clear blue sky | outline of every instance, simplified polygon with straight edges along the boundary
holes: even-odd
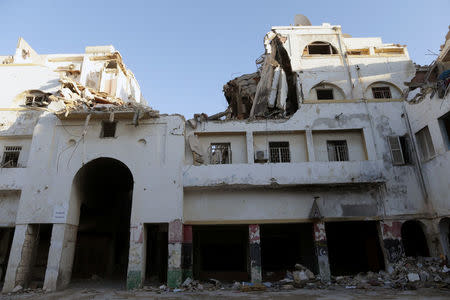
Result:
[[[342,26],[343,31],[355,37],[382,37],[384,42],[407,44],[412,60],[420,64],[429,64],[435,56],[426,55],[428,49],[438,52],[450,24],[450,0],[368,1],[268,1],[264,0],[252,1],[213,1],[112,1],[46,1],[0,0],[1,55],[13,54],[18,39],[21,35],[39,53],[83,53],[86,45],[114,45],[121,53],[126,64],[134,73],[150,106],[164,113],[180,113],[189,118],[196,112],[211,114],[222,111],[227,107],[221,88],[227,81],[241,74],[255,72],[255,60],[263,51],[263,37],[271,26],[288,25],[293,23],[294,14],[305,14],[315,26],[324,22]]]

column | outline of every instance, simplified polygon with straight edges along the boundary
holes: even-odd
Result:
[[[325,223],[322,221],[317,221],[313,223],[314,244],[315,246],[317,260],[318,264],[320,277],[322,282],[329,282],[331,275],[329,263],[328,251],[326,234],[325,227]]]
[[[9,258],[8,265],[3,288],[3,292],[11,292],[18,284],[25,288],[28,283],[29,277],[31,273],[31,262],[36,239],[38,234],[38,227],[28,224],[16,225],[14,236]]]
[[[182,274],[183,272],[182,280],[184,280],[189,277],[192,279],[193,277],[193,246],[192,229],[192,225],[183,225],[183,233],[182,256]]]
[[[43,288],[47,291],[53,291],[64,288],[70,283],[77,235],[77,226],[69,224],[53,224],[51,240],[48,257],[47,266]]]
[[[260,235],[260,230],[259,225],[255,224],[251,224],[253,225],[249,225],[249,233],[250,259],[251,281],[253,283],[261,283],[262,279],[261,258]]]
[[[419,220],[424,224],[423,229],[427,243],[428,249],[429,249],[429,253],[431,257],[438,257],[445,256],[444,244],[441,241],[440,234],[439,219],[432,219],[430,220]]]
[[[255,155],[254,151],[254,147],[253,132],[251,131],[247,131],[246,134],[246,140],[247,158],[247,163],[250,164],[254,164],[254,155]]]
[[[385,259],[385,263],[387,271],[390,272],[393,270],[393,265],[397,262],[404,256],[404,252],[401,240],[401,230],[402,222],[398,221],[393,221],[385,220],[380,222],[380,228],[379,230],[383,252]]]
[[[179,287],[182,282],[182,254],[183,232],[183,225],[180,219],[177,219],[170,222],[168,228],[168,262],[167,283],[169,287],[174,288]]]
[[[308,161],[310,162],[314,162],[315,160],[315,156],[313,139],[312,132],[311,128],[308,125],[306,128],[305,134],[306,132],[306,138],[308,157]]]
[[[130,226],[130,235],[129,258],[127,274],[127,289],[129,290],[138,288],[142,288],[145,276],[146,243],[145,245],[146,240],[145,227],[143,223],[139,223]]]

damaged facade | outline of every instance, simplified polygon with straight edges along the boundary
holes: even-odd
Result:
[[[64,288],[71,280],[91,278],[94,274],[103,278],[123,280],[129,289],[140,287],[147,281],[158,280],[176,288],[187,278],[249,281],[278,280],[296,264],[302,264],[326,282],[333,276],[391,269],[404,256],[449,256],[448,154],[450,150],[448,89],[441,94],[432,92],[448,85],[448,77],[441,76],[448,68],[450,42],[448,38],[437,61],[436,84],[431,84],[427,73],[420,80],[405,46],[383,43],[380,38],[353,38],[341,32],[341,27],[328,24],[313,27],[305,17],[298,17],[295,26],[274,27],[264,38],[265,52],[257,62],[258,71],[231,80],[223,88],[229,108],[211,117],[201,113],[186,121],[179,115],[162,115],[146,105],[136,79],[113,46],[86,47],[84,54],[39,55],[21,38],[14,56],[0,57],[0,79],[6,87],[2,97],[0,140],[3,153],[0,181],[0,279],[6,292],[18,287],[42,286],[49,291]],[[415,87],[424,97],[410,101]]]

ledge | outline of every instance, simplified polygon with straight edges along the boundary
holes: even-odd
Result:
[[[244,164],[216,165],[190,166],[185,166],[183,173],[184,189],[190,189],[236,187],[252,188],[250,187],[270,187],[275,188],[279,187],[300,186],[329,185],[345,185],[378,184],[385,182],[383,175],[382,160],[375,161],[357,161],[335,162],[312,162],[288,163]]]

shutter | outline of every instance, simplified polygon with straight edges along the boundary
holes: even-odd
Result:
[[[400,141],[398,136],[390,136],[392,137],[388,137],[389,144],[392,157],[393,164],[396,165],[401,165],[405,164],[404,158],[402,150]]]

